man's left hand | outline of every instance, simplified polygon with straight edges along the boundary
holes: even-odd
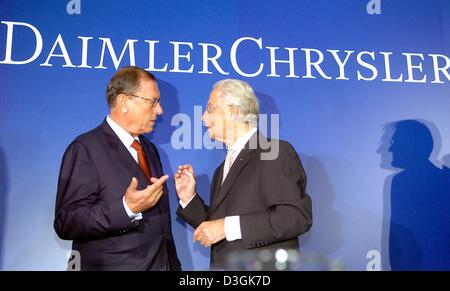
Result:
[[[194,233],[194,242],[199,241],[203,246],[208,247],[224,239],[225,239],[225,219],[220,219],[218,220],[210,221],[206,221],[200,224],[197,228]]]

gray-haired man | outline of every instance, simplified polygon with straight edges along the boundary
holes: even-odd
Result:
[[[210,198],[211,206],[207,206],[195,190],[196,183],[194,171],[190,165],[180,166],[175,178],[177,193],[181,203],[176,213],[195,229],[194,239],[206,247],[211,246],[211,267],[215,269],[227,268],[227,257],[233,252],[237,251],[269,249],[299,249],[298,236],[308,231],[312,224],[311,198],[306,194],[306,176],[296,151],[288,142],[277,140],[268,141],[257,130],[259,107],[257,99],[251,87],[245,82],[227,78],[215,84],[209,98],[206,110],[202,117],[211,138],[227,144],[228,152],[224,162],[215,171],[212,181]],[[260,145],[264,144],[276,144],[278,148],[277,155],[268,160],[261,157],[271,149]]]

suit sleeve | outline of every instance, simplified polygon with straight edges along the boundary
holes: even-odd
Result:
[[[204,203],[203,199],[197,193],[187,206],[183,209],[180,205],[177,210],[177,215],[185,221],[195,229],[204,221],[208,220],[210,207]],[[213,201],[213,195],[214,189],[213,189],[215,182],[217,178],[219,168],[218,167],[214,173],[211,185],[210,193],[211,193],[210,197],[210,201]]]
[[[279,154],[278,158],[273,160],[263,162],[261,172],[259,179],[261,196],[265,201],[267,206],[265,210],[246,214],[240,216],[240,221],[242,237],[244,245],[247,249],[295,238],[301,234],[309,230],[312,224],[312,208],[311,199],[305,191],[306,185],[306,176],[297,153],[291,145],[285,142],[280,141]]]
[[[208,211],[209,207],[207,206],[199,195],[197,193],[194,197],[184,209],[180,205],[177,210],[177,215],[185,221],[195,229],[204,221],[206,221],[208,217]]]
[[[59,176],[56,201],[54,227],[56,232],[61,239],[73,240],[92,239],[99,238],[129,228],[135,227],[127,215],[122,202],[122,197],[116,200],[106,201],[100,198],[101,186],[95,165],[92,160],[87,149],[82,143],[74,142],[69,146],[64,155]]]

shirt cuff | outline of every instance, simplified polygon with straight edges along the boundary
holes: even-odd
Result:
[[[123,205],[130,219],[135,220],[141,220],[143,218],[142,213],[135,213],[130,210],[125,201],[125,197],[124,196],[122,200],[123,204]]]
[[[198,193],[194,193],[194,194],[187,203],[185,203],[180,200],[179,201],[180,206],[184,209],[193,199],[197,194]]]
[[[232,241],[240,239],[242,239],[241,229],[240,224],[240,216],[227,216],[229,217],[225,217],[225,224],[224,222],[226,240],[228,241]]]

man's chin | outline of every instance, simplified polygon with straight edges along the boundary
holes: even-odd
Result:
[[[214,141],[216,140],[216,138],[215,134],[211,133],[208,129],[208,133],[211,140]]]
[[[154,129],[153,124],[148,126],[143,130],[144,132],[144,134],[148,134],[152,132]]]

